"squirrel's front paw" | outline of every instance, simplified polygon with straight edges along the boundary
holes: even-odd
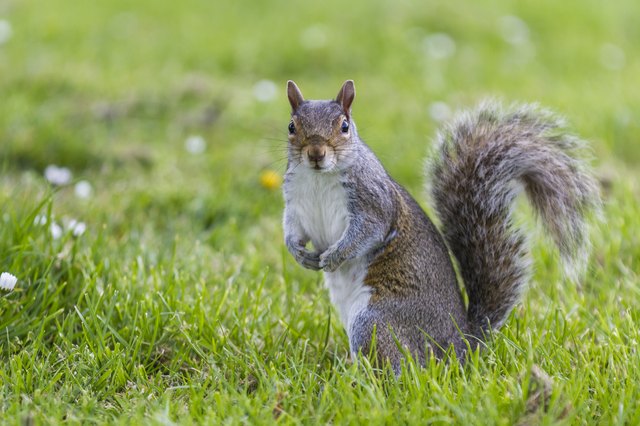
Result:
[[[293,253],[293,254],[297,262],[302,266],[308,269],[316,271],[321,269],[320,265],[319,267],[320,259],[318,252],[312,252],[304,248],[300,248]]]
[[[294,257],[297,263],[306,268],[317,271],[321,269],[319,265],[320,260],[319,253],[310,251],[305,248],[305,241],[301,239],[297,239],[293,237],[286,237],[285,242],[288,250]]]
[[[319,264],[319,268],[327,272],[334,272],[342,264],[342,260],[340,257],[338,252],[329,249],[320,255],[320,260]]]

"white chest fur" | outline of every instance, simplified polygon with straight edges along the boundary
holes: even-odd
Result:
[[[295,175],[287,184],[288,203],[286,208],[291,210],[301,226],[304,234],[309,237],[316,250],[323,252],[330,246],[338,241],[341,237],[348,224],[347,195],[339,180],[339,176],[334,173],[319,173],[301,166],[296,169]]]
[[[329,173],[318,173],[310,169],[296,170],[295,174],[287,183],[287,207],[296,218],[303,231],[310,239],[316,250],[323,252],[340,240],[349,222],[349,214],[347,206],[347,194],[341,183],[337,174]],[[371,289],[363,284],[367,269],[367,261],[362,258],[357,258],[344,263],[335,272],[325,272],[325,283],[330,293],[330,299],[338,310],[345,329],[349,332],[351,321],[359,311],[367,306],[371,293]]]

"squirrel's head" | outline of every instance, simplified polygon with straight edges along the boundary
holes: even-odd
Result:
[[[331,171],[346,165],[350,162],[350,154],[353,150],[353,137],[357,138],[355,126],[351,119],[351,105],[355,97],[355,88],[352,80],[347,80],[343,85],[334,100],[305,100],[300,90],[293,81],[288,81],[287,90],[288,98],[292,108],[291,120],[288,126],[289,154],[290,160],[297,164],[302,164],[314,170],[321,172]]]

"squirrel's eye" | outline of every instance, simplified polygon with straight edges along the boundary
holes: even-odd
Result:
[[[347,133],[349,130],[349,124],[347,120],[343,120],[342,124],[341,125],[341,129],[342,133]]]
[[[293,121],[291,121],[288,126],[289,135],[290,134],[295,134],[296,130],[295,126]]]

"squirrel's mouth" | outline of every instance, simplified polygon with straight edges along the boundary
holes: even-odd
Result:
[[[322,165],[318,164],[310,164],[309,167],[312,170],[316,173],[325,173],[333,171],[335,168],[333,165],[329,164]]]
[[[321,173],[328,172],[334,169],[336,165],[335,157],[330,154],[325,157],[323,154],[322,158],[310,158],[307,154],[300,159],[304,166],[309,169],[317,173]]]

